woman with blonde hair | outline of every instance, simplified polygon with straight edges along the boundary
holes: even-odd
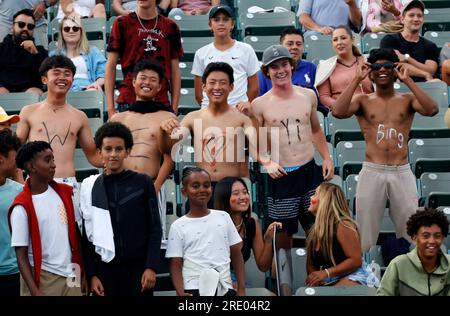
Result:
[[[378,285],[378,280],[373,273],[369,270],[367,265],[362,258],[362,252],[360,238],[357,226],[351,215],[344,193],[340,187],[331,183],[325,182],[318,186],[315,193],[311,198],[311,203],[309,209],[316,217],[315,222],[310,231],[306,242],[307,246],[307,274],[306,285],[311,286],[332,285],[341,286],[366,285]]]
[[[104,82],[106,59],[97,47],[90,47],[84,30],[81,23],[81,19],[79,15],[73,15],[69,16],[65,16],[61,21],[59,29],[59,33],[57,49],[50,52],[49,56],[60,55],[68,56],[76,66],[76,71],[70,91],[93,90],[102,90]]]
[[[339,96],[350,83],[357,73],[358,65],[366,61],[354,44],[354,36],[350,29],[346,26],[339,26],[332,31],[332,44],[337,55],[319,63],[316,73],[315,84],[319,94],[319,99],[322,104],[330,109]],[[372,83],[367,76],[361,83],[355,93],[373,93],[373,88]]]

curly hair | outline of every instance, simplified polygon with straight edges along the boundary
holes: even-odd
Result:
[[[48,149],[52,150],[52,149],[49,143],[44,141],[32,141],[27,143],[20,147],[17,153],[16,158],[16,164],[18,168],[25,170],[28,172],[27,163],[31,161],[35,158],[38,153],[44,151]]]
[[[449,222],[445,214],[441,211],[435,209],[429,208],[424,208],[423,210],[419,209],[415,214],[411,215],[407,222],[407,234],[412,237],[412,236],[416,235],[420,228],[420,227],[424,226],[429,227],[435,224],[441,228],[442,233],[445,237],[448,235],[449,227]]]
[[[107,122],[100,127],[95,134],[94,138],[97,149],[101,149],[103,143],[103,139],[107,137],[116,137],[124,139],[125,147],[127,150],[132,148],[134,144],[132,134],[128,127],[119,122]]]

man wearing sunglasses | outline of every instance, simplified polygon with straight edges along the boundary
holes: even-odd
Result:
[[[33,31],[35,27],[35,20],[32,9],[25,9],[16,13],[13,18],[12,34],[6,36],[4,40],[0,45],[0,93],[19,92],[32,92],[42,95],[42,84],[39,72],[39,67],[42,62],[47,56],[47,51],[41,46],[36,46],[33,37]]]
[[[438,111],[438,104],[421,89],[416,84],[410,76],[408,68],[402,67],[396,54],[393,49],[373,49],[368,59],[369,64],[361,64],[355,77],[336,101],[332,108],[333,115],[338,118],[348,118],[355,114],[363,133],[366,145],[366,157],[359,175],[356,197],[356,216],[361,235],[362,249],[366,251],[377,242],[381,220],[388,199],[390,203],[390,215],[395,225],[397,237],[411,240],[406,231],[406,223],[408,219],[416,210],[418,206],[418,196],[415,177],[411,170],[407,160],[408,154],[407,142],[415,112],[425,116],[434,116]],[[355,90],[368,74],[376,87],[375,92],[370,94],[355,94]],[[412,93],[399,93],[394,90],[394,83],[397,77],[410,89]]]

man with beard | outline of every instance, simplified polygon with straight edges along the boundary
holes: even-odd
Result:
[[[48,55],[46,50],[41,46],[36,46],[34,42],[33,33],[35,26],[35,19],[33,15],[33,11],[29,9],[25,9],[16,13],[13,19],[12,34],[6,36],[0,46],[0,93],[17,92],[33,92],[42,95],[42,84],[39,72],[39,67],[42,62]]]
[[[367,59],[370,64],[360,63],[356,76],[335,102],[331,109],[334,116],[338,118],[349,118],[354,114],[359,122],[366,144],[365,160],[360,174],[356,192],[356,217],[361,236],[362,250],[367,251],[372,246],[376,244],[381,220],[388,199],[390,203],[390,214],[394,222],[398,238],[403,237],[411,240],[406,231],[406,223],[408,219],[416,210],[418,206],[418,196],[415,177],[408,162],[408,138],[415,112],[425,116],[433,116],[439,111],[436,102],[415,84],[407,67],[403,67],[393,49],[373,49]],[[376,87],[375,92],[370,94],[355,94],[355,91],[363,79],[369,74]],[[397,93],[393,86],[397,76],[413,93]]]

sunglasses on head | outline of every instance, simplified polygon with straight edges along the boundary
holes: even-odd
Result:
[[[389,61],[382,64],[380,63],[375,63],[371,64],[371,69],[374,70],[378,71],[379,70],[382,68],[387,69],[393,69],[395,66],[396,65],[392,62]]]
[[[71,26],[65,26],[64,28],[63,26],[63,31],[67,33],[70,32],[71,28],[73,32],[77,32],[81,29],[80,28],[79,26],[75,26],[69,27]]]
[[[35,24],[28,23],[21,21],[17,21],[19,22],[13,22],[19,26],[19,28],[24,29],[25,27],[26,26],[29,31],[30,29],[30,31],[34,29],[35,28]]]

